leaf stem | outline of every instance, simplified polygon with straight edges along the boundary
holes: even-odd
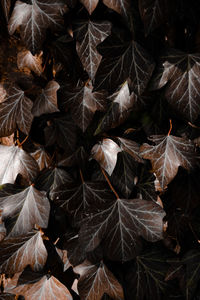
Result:
[[[81,182],[84,183],[84,179],[83,174],[81,169],[78,171],[80,172]]]
[[[172,129],[172,120],[171,119],[169,120],[170,124],[170,128],[168,133],[168,137],[171,133]]]
[[[101,167],[101,170],[106,180],[112,191],[115,195],[118,200],[119,198],[119,196],[112,185],[108,177],[103,169]]]
[[[20,147],[25,143],[29,136],[27,135],[25,139],[20,143],[17,145]]]

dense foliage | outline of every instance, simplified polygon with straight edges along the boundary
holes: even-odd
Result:
[[[1,299],[36,299],[127,300],[200,299],[200,183],[199,153],[200,139],[199,115],[200,111],[200,2],[189,0],[0,0],[0,222],[0,247]]]

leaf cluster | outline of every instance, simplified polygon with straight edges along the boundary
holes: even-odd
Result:
[[[1,299],[125,300],[178,299],[196,300],[200,297],[199,281],[200,251],[200,213],[199,184],[200,174],[199,157],[200,135],[200,44],[199,40],[200,28],[199,18],[200,8],[196,1],[178,0],[54,0],[0,0],[0,157],[1,161],[0,176],[0,267]]]

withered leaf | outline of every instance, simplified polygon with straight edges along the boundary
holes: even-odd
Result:
[[[32,114],[35,116],[39,116],[43,114],[47,114],[59,111],[57,104],[57,91],[60,87],[60,86],[57,82],[52,80],[53,81],[49,81],[45,88],[43,89],[41,93],[37,98],[34,103],[32,109]]]
[[[33,231],[28,233],[28,234],[10,238],[6,239],[1,243],[0,252],[0,272],[5,274],[11,276],[16,273],[22,271],[28,265],[30,265],[32,269],[36,271],[42,269],[46,261],[47,257],[47,252],[45,247],[43,243],[42,236],[41,232],[37,232]]]
[[[123,300],[124,298],[123,288],[111,272],[102,261],[100,264],[94,265],[86,260],[82,264],[75,267],[73,272],[80,274],[80,278],[78,282],[78,289],[81,300],[101,300],[104,294],[105,293],[109,295],[112,299],[119,300]]]
[[[62,14],[66,12],[66,6],[62,0],[58,0],[53,2],[48,0],[31,0],[29,4],[19,1],[16,1],[14,9],[8,24],[8,29],[11,36],[20,26],[20,31],[21,37],[24,42],[29,49],[34,55],[39,48],[40,50],[44,37],[45,39],[46,29],[49,28],[55,28],[60,27],[62,20]]]
[[[18,193],[13,194],[6,197],[0,197],[0,206],[2,209],[2,216],[4,221],[7,221],[6,226],[8,230],[8,238],[26,234],[30,231],[37,225],[45,229],[48,225],[49,214],[50,210],[50,206],[49,201],[44,192],[37,191],[32,185],[24,190]]]
[[[101,56],[97,50],[96,47],[99,43],[103,42],[104,39],[109,35],[110,35],[111,29],[111,23],[107,21],[99,22],[93,22],[89,20],[90,21],[76,23],[75,26],[74,34],[77,42],[76,46],[77,52],[83,65],[89,76],[91,80],[94,80],[96,72],[101,60]]]
[[[0,184],[7,183],[14,183],[16,178],[19,173],[24,177],[30,181],[33,181],[37,175],[37,174],[39,170],[38,165],[34,158],[23,150],[17,146],[8,146],[0,145],[0,151],[1,159],[5,162],[2,165],[0,172]]]
[[[186,118],[192,122],[197,118],[200,112],[200,96],[199,91],[200,83],[199,79],[200,65],[200,55],[197,53],[191,54],[187,54],[177,50],[171,49],[167,51],[160,57],[158,66],[157,71],[151,84],[151,89],[159,89],[165,85],[166,85],[164,92],[165,97],[172,107],[176,110]]]
[[[30,131],[31,125],[33,118],[31,111],[33,104],[31,100],[27,97],[25,95],[24,91],[23,91],[16,85],[14,85],[7,90],[7,94],[3,102],[0,103],[0,137],[3,137],[11,135],[17,128],[21,130],[24,133],[28,135],[29,131]]]
[[[27,284],[21,285],[12,290],[12,292],[23,295],[27,300],[33,300],[41,298],[41,299],[46,300],[53,300],[58,299],[69,300],[73,300],[73,299],[69,291],[65,285],[64,285],[57,279],[53,276],[52,275],[49,279],[49,275],[44,275],[38,282],[34,283]]]
[[[140,153],[143,158],[151,160],[153,170],[158,178],[162,189],[164,189],[176,175],[178,171],[178,167],[181,166],[188,170],[190,170],[193,166],[195,161],[194,144],[190,141],[186,139],[170,135],[164,136],[166,135],[156,135],[158,136],[153,136],[149,139],[155,144],[155,146],[147,144],[143,144],[140,149]]]
[[[105,91],[92,92],[93,87],[92,86],[91,82],[86,83],[88,84],[83,84],[79,86],[78,86],[73,90],[65,90],[65,100],[66,108],[68,108],[68,104],[70,106],[71,110],[72,117],[74,121],[82,130],[84,132],[92,121],[94,114],[96,110],[104,111],[106,106],[106,95]]]
[[[92,158],[96,160],[105,171],[111,176],[117,162],[117,156],[118,152],[121,152],[121,149],[113,140],[106,138],[99,142],[99,143],[94,145],[91,151]]]
[[[42,50],[41,53],[38,55],[32,55],[32,53],[28,50],[22,50],[24,51],[20,51],[17,55],[17,64],[19,69],[23,69],[26,68],[31,71],[32,71],[39,76],[41,75],[43,70],[42,65]]]
[[[96,73],[96,76],[94,84],[94,89],[97,90],[105,89],[111,92],[115,92],[119,85],[126,81],[129,77],[132,83],[132,88],[136,95],[141,95],[145,90],[154,69],[154,63],[151,57],[146,50],[141,47],[138,43],[132,40],[128,42],[124,42],[118,37],[113,36],[107,38],[99,45],[97,47],[98,50],[103,57]]]
[[[81,243],[85,246],[87,252],[96,248],[100,243],[102,241],[105,252],[109,259],[125,261],[129,260],[135,257],[141,249],[140,235],[141,236],[148,241],[153,242],[163,239],[163,218],[166,214],[160,206],[153,202],[140,199],[118,199],[105,209],[99,212],[93,214],[83,224],[80,230],[79,235]]]

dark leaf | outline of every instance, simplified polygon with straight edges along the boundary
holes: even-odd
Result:
[[[97,47],[100,53],[103,57],[97,71],[94,86],[95,90],[107,89],[111,92],[115,92],[119,85],[126,81],[129,77],[131,79],[133,91],[138,95],[141,95],[144,91],[152,74],[154,67],[154,63],[152,59],[148,53],[135,41],[125,42],[118,38],[109,37]]]
[[[36,186],[41,190],[50,192],[49,193],[49,195],[52,200],[56,198],[62,191],[63,186],[72,182],[72,179],[70,175],[63,169],[56,167],[54,168],[50,168],[46,169],[42,172],[40,174],[36,181]]]
[[[165,85],[166,85],[164,93],[167,100],[171,106],[186,118],[192,122],[196,119],[200,112],[199,91],[200,83],[198,78],[200,70],[200,56],[198,53],[194,54],[187,54],[177,50],[172,49],[167,51],[160,57],[157,72],[154,77],[151,88],[154,89],[159,89]]]
[[[52,80],[53,81],[49,81],[45,88],[44,88],[39,96],[38,96],[33,105],[32,112],[33,115],[35,116],[39,116],[43,114],[47,114],[59,111],[58,107],[57,106],[57,91],[60,87],[58,83],[57,82]]]
[[[70,105],[72,117],[74,121],[82,130],[84,132],[92,121],[94,114],[96,110],[104,111],[106,106],[106,95],[105,91],[93,92],[92,91],[93,88],[91,82],[86,83],[88,84],[83,84],[79,86],[78,86],[72,90],[71,91],[71,87],[70,90],[65,89],[64,93],[65,97],[66,110]]]
[[[100,122],[96,131],[95,130],[95,134],[100,134],[98,133],[111,129],[109,128],[114,128],[118,126],[122,123],[128,118],[131,111],[135,102],[137,101],[137,97],[134,93],[130,93],[127,80],[122,86],[121,86],[120,86],[119,90],[109,97],[109,101],[110,99],[112,101],[108,110]]]
[[[46,146],[50,146],[56,143],[62,148],[71,153],[75,150],[76,140],[76,128],[69,115],[59,115],[54,117],[49,121],[48,120],[47,125],[44,131],[45,135]]]
[[[21,272],[29,264],[33,270],[37,271],[42,269],[45,264],[47,257],[47,252],[45,247],[43,243],[42,234],[41,232],[36,232],[34,231],[24,235],[7,239],[1,242],[0,253],[0,269],[1,273],[6,273],[9,277],[18,272]]]
[[[122,287],[114,276],[108,269],[103,262],[97,265],[92,264],[87,260],[82,263],[84,264],[79,265],[74,268],[74,272],[79,274],[80,278],[78,282],[78,289],[80,296],[81,300],[101,300],[105,292],[114,299],[119,300],[124,300],[124,295]]]
[[[114,10],[118,13],[122,15],[127,17],[128,14],[130,10],[131,4],[131,0],[103,0],[103,3],[110,8]]]
[[[139,0],[139,4],[140,14],[144,24],[145,32],[147,35],[162,24],[165,20],[166,9],[165,6],[165,1],[163,0]]]
[[[166,136],[162,135],[153,136],[149,139],[154,142],[155,146],[147,144],[142,144],[140,151],[143,158],[151,160],[153,170],[156,174],[160,183],[162,189],[164,189],[169,183],[176,175],[178,171],[178,167],[181,166],[188,170],[189,170],[193,167],[195,160],[194,146],[192,142],[183,138],[178,137],[170,135]]]
[[[56,203],[57,203],[62,207],[69,213],[76,217],[77,214],[84,213],[86,214],[88,210],[96,211],[99,207],[103,207],[109,203],[113,198],[113,194],[108,188],[107,184],[103,182],[89,182],[85,181],[79,184],[75,183],[67,184],[61,191],[60,195],[58,199],[56,199]]]
[[[91,215],[86,223],[85,221],[79,233],[80,240],[86,248],[86,251],[90,251],[97,247],[102,240],[106,255],[112,260],[119,260],[126,261],[131,259],[137,255],[141,248],[141,245],[139,237],[140,236],[149,241],[154,242],[162,239],[163,227],[163,222],[162,220],[165,215],[165,213],[160,206],[152,202],[140,199],[118,199],[105,209],[99,212],[91,214]]]
[[[45,36],[47,28],[59,28],[62,21],[62,16],[66,11],[66,6],[62,0],[58,0],[53,2],[49,0],[31,0],[30,4],[25,3],[18,0],[15,5],[12,15],[9,21],[8,27],[9,33],[12,35],[20,26],[20,33],[23,40],[26,45],[34,55],[37,50],[41,48],[41,45]]]
[[[75,29],[74,34],[77,42],[76,46],[77,52],[84,67],[88,74],[90,79],[94,81],[95,75],[101,60],[101,56],[97,50],[96,48],[99,43],[103,42],[103,41],[111,32],[111,23],[107,21],[99,22],[93,22],[89,20],[90,21],[84,22],[80,22],[75,24]]]
[[[7,94],[3,101],[0,104],[0,136],[2,137],[11,135],[17,128],[27,135],[29,135],[28,134],[30,130],[33,117],[31,113],[31,111],[33,104],[31,100],[27,97],[25,95],[24,91],[22,91],[17,85],[11,87],[7,90]]]
[[[165,254],[161,250],[157,249],[151,249],[136,257],[134,262],[129,266],[126,277],[126,284],[128,292],[128,295],[132,297],[137,300],[149,299],[162,300],[164,296],[167,292],[166,287],[167,289],[167,285],[164,280],[169,266],[167,262],[166,263],[167,258]]]

